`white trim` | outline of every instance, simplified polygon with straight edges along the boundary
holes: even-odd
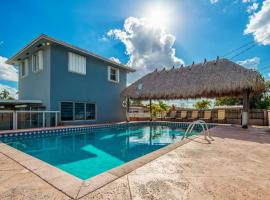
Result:
[[[108,68],[107,77],[108,81],[115,83],[119,83],[120,79],[120,73],[119,69],[111,66],[108,66]],[[111,79],[111,69],[116,70],[116,78],[117,80],[116,81]]]
[[[0,100],[0,104],[5,103],[12,103],[16,104],[17,102],[17,104],[24,103],[33,103],[40,104],[43,102],[40,100]]]
[[[136,70],[130,67],[126,66],[122,64],[117,63],[111,60],[98,55],[88,51],[74,46],[62,41],[55,39],[44,34],[42,34],[36,38],[31,42],[23,48],[13,56],[5,62],[8,64],[13,64],[17,61],[15,59],[23,54],[24,50],[25,51],[39,41],[43,39],[47,40],[47,41],[62,45],[69,48],[87,55],[95,58],[106,62],[111,64],[128,71],[131,72],[135,72]]]
[[[28,113],[44,113],[42,112],[47,113],[60,113],[60,111],[40,111],[36,110],[38,111],[30,110],[32,111],[28,110],[23,110],[19,111],[14,111],[20,113],[25,113],[23,112]]]

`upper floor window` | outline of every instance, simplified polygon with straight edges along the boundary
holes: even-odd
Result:
[[[114,82],[118,83],[119,81],[119,69],[111,67],[110,65],[108,68],[108,80]]]
[[[42,70],[43,68],[43,51],[41,50],[37,52],[38,53],[33,54],[32,59],[32,68],[33,72],[37,72]]]
[[[21,78],[26,77],[28,74],[28,62],[29,64],[28,59],[26,59],[20,63],[20,74]]]
[[[86,75],[86,57],[70,52],[68,54],[68,70],[71,72],[77,73],[79,74]]]

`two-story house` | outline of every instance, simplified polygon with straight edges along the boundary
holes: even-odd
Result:
[[[120,92],[127,86],[127,73],[135,71],[131,68],[72,45],[42,34],[23,48],[7,61],[8,64],[19,65],[19,100],[40,100],[45,108],[50,111],[60,111],[61,121],[96,122],[101,123],[104,122],[112,122],[125,120],[125,109],[122,105],[123,99],[120,98]]]

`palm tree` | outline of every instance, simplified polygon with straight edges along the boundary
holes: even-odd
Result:
[[[209,100],[205,99],[204,99],[200,101],[197,101],[194,106],[196,109],[207,109],[211,106],[211,102]]]

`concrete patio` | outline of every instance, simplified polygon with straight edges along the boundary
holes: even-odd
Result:
[[[264,128],[250,128],[246,130],[239,127],[223,126],[212,129],[214,141],[205,141],[202,136],[198,137],[186,144],[166,154],[126,175],[83,197],[81,199],[165,199],[270,199],[270,131]],[[69,199],[69,197],[16,162],[0,153],[0,199]]]

